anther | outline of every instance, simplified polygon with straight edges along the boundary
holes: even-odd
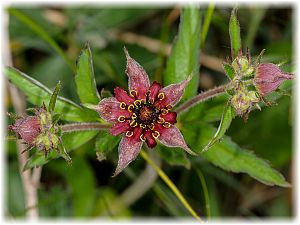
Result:
[[[133,115],[131,117],[133,120],[137,118],[137,116],[134,112]]]
[[[168,122],[166,122],[162,125],[166,128],[170,128],[171,126],[172,125]]]
[[[146,141],[146,139],[142,133],[140,136],[140,140],[142,141]]]
[[[131,131],[127,131],[126,134],[127,137],[129,137],[133,136],[133,132]]]
[[[136,93],[138,92],[134,90],[130,90],[129,93],[130,96],[132,97],[136,97],[138,93]]]
[[[118,119],[119,122],[125,122],[125,117],[123,116],[119,116]]]
[[[154,123],[152,123],[148,125],[148,128],[151,130],[155,129],[154,128]]]
[[[156,140],[160,135],[161,134],[157,131],[154,131],[154,133],[152,133],[152,135]]]
[[[140,126],[142,128],[146,128],[146,125],[141,123]]]
[[[166,109],[161,109],[161,114],[164,115],[168,114],[168,110]]]
[[[128,111],[131,112],[132,112],[133,108],[134,110],[134,105],[132,104],[128,106]]]
[[[172,109],[172,107],[169,103],[165,108],[168,110]]]
[[[134,119],[130,124],[131,127],[136,127],[138,124]]]
[[[165,94],[162,92],[158,94],[158,98],[159,100],[163,100],[165,98]]]
[[[157,122],[161,124],[165,122],[165,120],[163,118],[159,117],[158,118]]]
[[[122,109],[126,109],[126,105],[127,106],[125,102],[121,102],[120,105],[121,110]]]
[[[140,100],[136,100],[135,99],[134,104],[136,107],[140,105],[141,105],[142,101]]]

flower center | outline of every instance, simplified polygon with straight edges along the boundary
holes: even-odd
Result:
[[[143,128],[150,127],[152,127],[157,120],[161,112],[154,107],[151,103],[143,101],[137,100],[134,104],[135,106],[133,110],[132,123],[132,125],[138,125]]]

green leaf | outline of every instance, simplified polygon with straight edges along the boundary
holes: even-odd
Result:
[[[77,71],[75,77],[75,81],[78,95],[82,103],[98,104],[100,100],[99,94],[97,90],[96,85],[94,74],[92,58],[92,56],[90,48],[88,44],[87,43],[85,47],[82,51],[77,61]]]
[[[59,80],[55,88],[55,89],[52,94],[50,99],[49,104],[48,110],[52,113],[54,111],[57,98],[59,92],[61,88],[61,84]]]
[[[185,166],[188,170],[191,166],[191,164],[184,151],[180,148],[169,148],[162,145],[158,145],[156,148],[156,150],[162,158],[163,159],[168,163],[171,165],[180,165]]]
[[[223,63],[223,68],[226,74],[230,80],[234,80],[233,79],[235,76],[235,72],[231,65],[230,65],[227,63]]]
[[[234,110],[232,108],[229,102],[225,105],[225,106],[220,123],[218,128],[214,136],[204,148],[203,151],[207,151],[210,148],[223,137],[230,125],[232,120],[235,116]]]
[[[15,17],[30,28],[33,31],[41,38],[49,44],[65,61],[68,65],[73,72],[74,70],[74,66],[65,53],[55,41],[47,32],[47,31],[42,28],[44,27],[42,27],[33,20],[23,13],[17,9],[13,8],[9,8],[8,11],[10,14],[11,15]]]
[[[205,47],[204,46],[207,35],[211,21],[211,19],[212,19],[215,7],[215,3],[213,2],[211,2],[208,7],[206,12],[203,24],[203,27],[201,33],[201,48]]]
[[[234,8],[231,13],[231,15],[229,25],[229,32],[231,43],[232,60],[234,60],[238,54],[238,53],[241,48],[241,44],[240,29],[239,21],[238,21],[236,13],[237,13],[237,8]]]
[[[202,153],[201,156],[213,164],[225,170],[234,172],[239,173],[246,173],[255,179],[267,185],[276,185],[284,187],[289,187],[290,185],[281,174],[270,166],[268,162],[258,157],[252,152],[241,148],[228,137],[224,136],[222,141],[212,146],[210,150]],[[215,133],[216,129],[215,129],[209,125],[202,124],[201,128],[197,136],[198,138],[196,144],[191,148],[196,152],[200,152],[203,146],[210,140],[211,136]]]
[[[96,184],[95,177],[90,166],[84,158],[79,156],[75,156],[77,157],[73,157],[73,164],[70,168],[66,170],[66,176],[67,180],[70,185],[72,191],[72,195],[73,215],[76,217],[91,216],[94,207],[96,196]]]
[[[199,66],[200,44],[200,23],[201,21],[199,8],[191,6],[184,9],[181,15],[179,30],[178,36],[172,48],[172,51],[167,63],[166,73],[163,79],[165,85],[182,82],[184,80],[190,75],[194,76],[186,88],[182,99],[186,99],[196,95],[199,81]]]
[[[97,135],[98,131],[78,131],[80,132],[66,133],[62,136],[62,141],[65,148],[68,153],[72,150],[79,148],[79,147],[87,142]],[[62,152],[62,155],[58,154],[55,150],[51,150],[47,158],[46,159],[43,152],[38,152],[34,154],[31,158],[29,158],[25,165],[23,169],[24,171],[28,169],[32,168],[36,166],[41,166],[47,163],[52,160],[61,157],[59,156],[64,156]]]
[[[51,99],[52,91],[50,90],[38,81],[27,75],[14,68],[10,67],[6,67],[4,70],[5,74],[11,82],[21,90],[28,98],[28,99],[32,104],[40,106],[44,101],[47,105]],[[62,97],[58,96],[56,102],[56,106],[54,110],[55,113],[61,114],[61,118],[67,121],[82,122],[87,122],[98,121],[99,117],[96,112],[88,109],[84,109],[70,100],[66,99]]]
[[[117,136],[115,136],[111,135],[109,131],[105,130],[101,130],[103,131],[100,131],[96,139],[95,146],[95,150],[96,150],[98,154],[99,152],[98,157],[100,156],[103,159],[105,159],[107,154],[117,146],[121,138],[121,135]]]

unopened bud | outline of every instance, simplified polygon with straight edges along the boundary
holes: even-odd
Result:
[[[257,68],[255,74],[254,82],[253,82],[258,92],[263,96],[268,94],[276,90],[283,81],[293,79],[295,75],[288,73],[286,73],[282,72],[278,66],[274,64],[270,63],[263,63],[265,64],[260,64]]]

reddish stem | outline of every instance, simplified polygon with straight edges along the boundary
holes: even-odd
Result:
[[[112,126],[109,124],[91,123],[75,123],[71,124],[66,124],[61,126],[62,133],[66,133],[79,131],[92,130],[101,130],[110,128]]]
[[[194,97],[188,100],[181,105],[175,110],[178,114],[190,108],[199,103],[216,96],[221,94],[225,92],[226,90],[227,85],[223,85],[218,87],[217,87],[201,93]]]

